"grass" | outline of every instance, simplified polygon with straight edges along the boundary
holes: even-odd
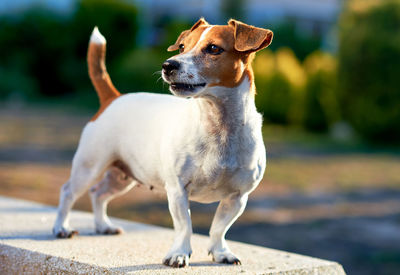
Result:
[[[364,188],[400,188],[400,159],[396,157],[384,155],[370,155],[352,154],[344,156],[322,156],[307,158],[298,157],[279,159],[273,159],[268,162],[266,172],[260,189],[267,188],[268,184],[273,188],[280,188],[286,191],[294,192],[328,192],[349,191]]]

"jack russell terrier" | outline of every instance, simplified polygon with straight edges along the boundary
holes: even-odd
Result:
[[[111,223],[106,213],[107,205],[110,200],[125,193],[133,187],[141,184],[166,191],[176,235],[172,246],[162,262],[166,265],[176,267],[187,266],[192,252],[190,241],[192,230],[189,206],[189,200],[205,203],[220,202],[211,226],[209,252],[216,263],[240,264],[240,260],[230,250],[225,240],[225,234],[232,224],[243,212],[250,192],[254,190],[262,179],[266,164],[266,153],[262,136],[262,117],[257,111],[255,105],[255,85],[251,64],[256,52],[268,46],[274,37],[272,31],[251,26],[235,20],[230,20],[227,25],[210,25],[202,18],[189,29],[182,32],[174,45],[169,47],[168,51],[180,50],[178,54],[165,61],[162,66],[162,77],[170,86],[170,91],[176,96],[145,93],[134,93],[121,95],[113,85],[105,68],[105,40],[96,27],[91,35],[88,52],[89,75],[100,99],[100,109],[83,130],[77,150],[73,159],[70,178],[61,190],[58,212],[53,231],[58,238],[68,238],[78,233],[69,227],[68,214],[75,200],[89,189],[93,207],[96,231],[102,234],[117,234],[123,231]]]

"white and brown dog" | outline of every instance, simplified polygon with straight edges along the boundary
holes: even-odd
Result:
[[[176,96],[145,93],[120,94],[112,84],[105,67],[105,40],[96,27],[91,37],[88,52],[89,74],[99,96],[101,105],[100,110],[84,128],[77,151],[73,160],[70,178],[61,190],[58,214],[53,230],[56,237],[67,238],[77,233],[69,227],[68,214],[75,200],[91,187],[90,191],[95,217],[96,232],[106,234],[116,234],[121,232],[120,228],[114,226],[107,217],[106,210],[108,202],[113,198],[125,193],[136,185],[143,184],[152,188],[165,190],[176,234],[173,245],[162,262],[166,265],[177,267],[187,266],[192,251],[190,241],[192,229],[189,207],[189,200],[205,203],[220,201],[210,231],[210,251],[214,261],[221,263],[240,264],[239,259],[230,251],[225,240],[225,233],[244,210],[249,193],[253,191],[262,179],[266,163],[266,154],[261,131],[262,119],[255,106],[255,87],[251,63],[257,51],[266,47],[271,43],[273,35],[272,31],[251,26],[235,20],[230,20],[227,25],[210,25],[202,18],[189,30],[183,31],[174,45],[169,47],[168,51],[179,50],[179,54],[172,57],[163,64],[162,77],[170,86],[170,91]]]

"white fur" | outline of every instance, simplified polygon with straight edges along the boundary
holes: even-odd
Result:
[[[114,232],[119,230],[107,218],[106,207],[109,200],[140,183],[167,192],[168,202],[176,233],[174,243],[163,262],[171,266],[187,265],[191,251],[190,238],[192,230],[189,208],[189,200],[207,203],[221,201],[210,229],[210,251],[215,261],[232,263],[240,261],[229,249],[224,239],[226,231],[243,211],[249,194],[259,183],[263,175],[266,163],[265,149],[261,133],[262,119],[256,109],[249,79],[245,78],[239,86],[234,88],[218,87],[205,87],[195,92],[190,99],[166,95],[139,93],[122,95],[110,104],[96,120],[87,124],[83,131],[77,151],[74,157],[70,179],[62,189],[58,216],[54,228],[54,233],[68,235],[71,231],[68,222],[68,213],[75,200],[91,186],[96,185],[90,190],[95,214],[96,228],[98,232]],[[110,165],[116,160],[120,160],[130,168],[133,177],[129,177],[123,170]]]
[[[90,43],[102,44],[106,44],[106,40],[103,35],[99,32],[97,25],[92,32],[90,39]]]

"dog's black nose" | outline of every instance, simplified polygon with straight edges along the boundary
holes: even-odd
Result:
[[[174,60],[168,60],[164,62],[162,66],[163,69],[165,74],[169,75],[170,74],[175,70],[178,70],[180,67],[180,63]]]

